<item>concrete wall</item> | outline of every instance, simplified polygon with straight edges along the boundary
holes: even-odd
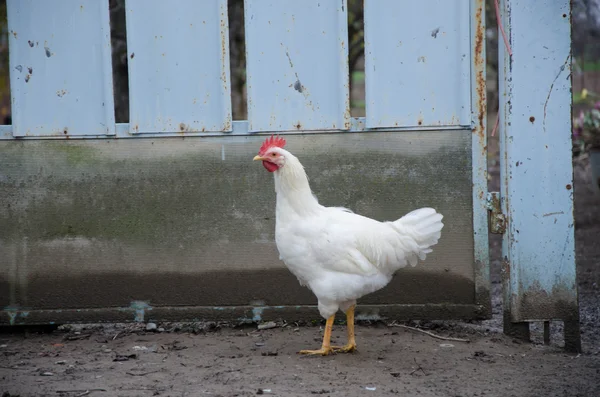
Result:
[[[0,307],[4,307],[0,324],[57,321],[140,320],[140,314],[159,319],[212,317],[257,318],[253,307],[273,307],[277,315],[300,316],[301,312],[318,318],[316,309],[304,307],[317,303],[310,291],[302,287],[278,259],[274,238],[274,193],[272,177],[261,165],[252,161],[264,137],[255,136],[201,138],[121,139],[41,141],[0,141]],[[298,156],[307,169],[313,190],[323,204],[349,207],[356,212],[380,220],[394,220],[413,208],[432,206],[445,215],[442,240],[426,262],[413,269],[400,271],[388,287],[360,301],[365,309],[376,314],[380,308],[392,309],[394,315],[415,317],[481,316],[475,301],[472,210],[471,131],[434,131],[430,132],[392,132],[286,136],[289,150]]]

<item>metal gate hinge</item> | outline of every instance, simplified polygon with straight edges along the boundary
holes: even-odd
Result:
[[[500,194],[499,192],[488,192],[487,197],[487,207],[489,214],[489,223],[490,233],[495,234],[504,234],[506,230],[506,218],[502,211],[501,207]]]

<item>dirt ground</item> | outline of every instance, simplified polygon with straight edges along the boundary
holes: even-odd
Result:
[[[157,324],[157,330],[147,331],[144,324],[83,325],[61,327],[52,333],[0,334],[0,392],[4,396],[242,396],[259,395],[290,396],[322,395],[339,396],[386,395],[463,397],[470,396],[508,397],[545,396],[600,397],[600,207],[600,199],[591,192],[586,158],[577,161],[575,170],[576,241],[583,353],[575,355],[563,353],[561,324],[552,324],[552,345],[543,345],[540,324],[532,325],[532,343],[522,343],[502,335],[502,306],[499,280],[500,240],[498,236],[490,237],[493,289],[493,319],[481,322],[424,322],[411,324],[441,335],[468,339],[470,343],[441,340],[406,329],[379,323],[357,325],[358,352],[325,357],[306,357],[295,354],[300,349],[319,347],[323,331],[321,326],[301,326],[280,323],[274,328],[257,331],[256,326],[235,327],[211,323],[177,324]],[[490,139],[490,189],[498,190],[497,143]],[[333,344],[343,344],[345,339],[344,325],[335,325]]]
[[[518,344],[500,334],[461,330],[443,329],[435,332],[470,338],[471,343],[444,341],[403,329],[377,324],[357,327],[359,352],[325,357],[309,357],[296,355],[298,348],[318,348],[322,333],[319,327],[287,327],[264,330],[224,328],[204,333],[146,333],[142,328],[137,331],[113,326],[80,330],[75,332],[3,338],[3,363],[0,372],[2,387],[11,396],[37,396],[46,395],[81,396],[88,391],[95,396],[247,396],[260,394],[282,396],[328,395],[333,396],[386,395],[433,396],[600,396],[600,356],[591,354],[567,355],[558,348],[534,344]],[[344,343],[343,326],[336,326],[334,343]]]

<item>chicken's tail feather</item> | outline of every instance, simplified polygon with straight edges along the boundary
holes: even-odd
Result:
[[[418,259],[425,260],[427,254],[432,252],[431,247],[437,244],[441,236],[441,231],[444,225],[442,222],[443,216],[435,211],[433,208],[423,208],[412,211],[401,218],[390,224],[401,234],[411,237],[414,242],[412,253],[407,255],[407,259],[411,266],[416,266]]]

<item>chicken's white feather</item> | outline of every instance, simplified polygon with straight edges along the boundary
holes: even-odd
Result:
[[[440,238],[442,226],[442,215],[431,208],[418,209],[393,222],[380,222],[354,213],[346,208],[321,206],[312,192],[303,166],[297,158],[283,148],[276,148],[285,159],[285,164],[274,172],[276,197],[276,242],[281,258],[289,269],[299,280],[302,285],[307,285],[318,298],[320,314],[327,319],[339,309],[345,310],[363,296],[378,290],[387,285],[397,270],[408,265],[415,266],[419,259],[423,260]]]

